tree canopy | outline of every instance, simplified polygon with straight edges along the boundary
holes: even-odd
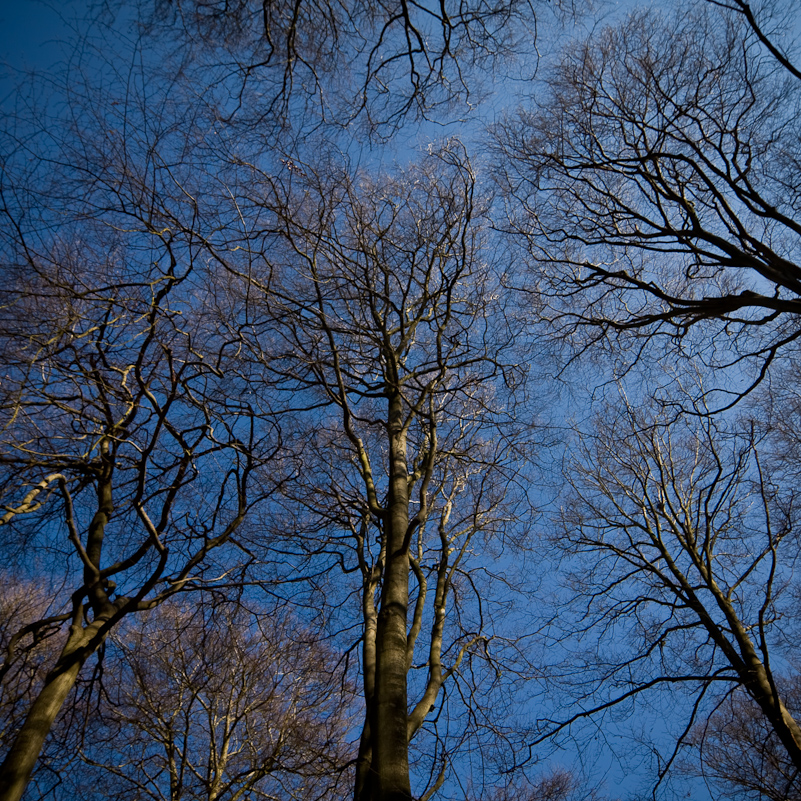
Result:
[[[27,76],[5,102],[0,148],[3,299],[0,308],[0,518],[4,587],[0,593],[0,799],[355,799],[359,801],[664,798],[675,792],[781,801],[799,796],[797,512],[801,205],[801,80],[793,3],[689,0],[669,9],[471,0],[459,3],[209,0],[108,0],[91,4],[52,71]]]

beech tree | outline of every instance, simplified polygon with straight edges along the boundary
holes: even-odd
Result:
[[[600,712],[647,691],[668,687],[686,691],[691,699],[690,716],[679,738],[680,746],[710,702],[732,694],[749,700],[762,728],[786,751],[788,764],[801,767],[801,730],[781,667],[786,657],[782,643],[797,622],[793,589],[797,552],[797,498],[777,467],[769,436],[760,424],[740,424],[703,413],[684,416],[658,409],[637,411],[624,396],[593,420],[593,432],[583,432],[580,453],[568,465],[565,476],[572,489],[562,511],[564,547],[579,559],[571,584],[584,612],[578,625],[584,632],[615,630],[615,638],[602,638],[598,646],[597,694],[591,709]],[[675,760],[678,747],[659,770],[662,778]],[[736,739],[725,747],[737,751]]]
[[[736,365],[741,387],[720,386],[729,401],[735,401],[759,382],[778,353],[797,341],[801,272],[798,247],[801,224],[800,148],[797,127],[801,86],[790,50],[781,46],[780,34],[760,27],[749,4],[718,2],[683,8],[675,14],[642,10],[570,47],[548,77],[546,97],[495,127],[499,173],[510,198],[511,230],[521,234],[534,260],[531,284],[541,293],[547,316],[582,345],[608,340],[615,349],[634,338],[657,337],[719,366]]]
[[[30,114],[4,140],[5,245],[12,293],[3,321],[9,380],[4,386],[7,529],[18,531],[17,572],[44,580],[32,553],[48,553],[46,583],[53,604],[41,626],[70,625],[70,644],[43,685],[54,696],[32,745],[24,726],[6,761],[10,799],[22,792],[44,738],[82,667],[126,615],[149,610],[179,591],[246,581],[249,562],[269,561],[289,594],[302,578],[326,589],[325,616],[359,635],[346,646],[360,650],[365,715],[355,778],[359,799],[410,798],[409,741],[427,739],[414,774],[429,797],[445,782],[455,746],[485,725],[486,707],[458,700],[459,693],[494,692],[500,677],[491,664],[504,642],[477,552],[500,554],[517,524],[516,504],[527,503],[516,477],[528,456],[522,446],[528,428],[515,417],[514,389],[523,396],[527,369],[512,351],[518,321],[496,259],[475,177],[462,147],[454,141],[406,173],[375,177],[342,165],[342,154],[310,164],[257,143],[225,120],[227,85],[193,84],[202,72],[190,63],[152,64],[143,56],[129,74],[105,73],[99,88],[89,72],[59,85],[55,119]],[[292,433],[284,441],[273,407]],[[454,687],[454,700],[446,705],[446,684]]]
[[[255,171],[249,185],[250,206],[239,204],[248,229],[251,264],[240,276],[251,301],[247,337],[270,382],[289,395],[301,415],[293,425],[306,441],[303,465],[284,493],[285,517],[278,523],[293,559],[309,558],[312,571],[326,576],[327,590],[358,618],[344,617],[358,627],[365,712],[357,764],[355,797],[361,801],[411,798],[409,742],[429,733],[428,775],[415,797],[430,798],[448,775],[449,757],[445,733],[437,734],[445,685],[457,681],[463,665],[478,672],[493,637],[492,605],[472,569],[504,546],[524,497],[516,489],[526,435],[516,418],[514,389],[523,397],[527,368],[515,359],[516,317],[494,258],[474,173],[460,143],[453,141],[404,172],[376,178],[333,161],[287,162],[280,175]],[[331,573],[342,574],[339,592]]]
[[[214,62],[233,67],[240,79],[237,112],[258,120],[262,128],[300,127],[301,123],[329,128],[363,120],[369,133],[385,140],[409,122],[440,118],[445,111],[465,116],[487,92],[485,77],[513,61],[533,75],[538,55],[536,48],[538,15],[552,16],[563,4],[520,0],[425,3],[384,0],[380,2],[257,2],[250,0],[148,0],[140,4],[151,33],[207,54]],[[570,11],[578,4],[565,3]],[[303,112],[311,110],[311,120]]]
[[[26,291],[15,304],[17,340],[6,339],[6,376],[5,431],[3,439],[5,526],[15,529],[3,545],[6,558],[17,563],[20,571],[33,571],[52,595],[52,614],[21,627],[20,634],[33,636],[57,624],[69,625],[69,635],[57,661],[40,689],[2,767],[4,798],[20,797],[46,736],[86,660],[99,649],[114,626],[125,616],[150,608],[175,593],[225,578],[238,561],[211,561],[212,553],[230,540],[253,502],[251,490],[255,448],[267,434],[250,411],[233,400],[216,401],[214,385],[222,378],[212,359],[207,367],[178,309],[167,304],[170,292],[180,280],[173,272],[138,281],[128,272],[125,290],[101,285],[96,291],[64,292],[65,274],[59,269],[58,281]],[[6,652],[11,660],[18,656],[20,640]]]
[[[531,271],[523,289],[532,293],[554,331],[571,343],[570,356],[596,345],[606,349],[617,377],[636,363],[643,386],[605,408],[593,429],[580,431],[579,453],[564,476],[576,492],[564,509],[565,534],[577,554],[587,554],[571,585],[587,612],[578,628],[602,653],[587,660],[604,676],[600,694],[565,716],[573,720],[636,698],[643,689],[670,687],[690,694],[690,722],[678,739],[685,742],[696,716],[729,691],[753,717],[752,734],[763,733],[765,753],[775,749],[777,787],[798,768],[799,732],[780,641],[796,617],[789,599],[797,548],[792,487],[798,473],[776,458],[774,435],[785,424],[757,409],[753,429],[715,415],[740,401],[765,380],[778,410],[783,392],[776,361],[791,363],[797,348],[799,301],[799,142],[797,124],[801,86],[792,36],[794,9],[777,1],[754,5],[736,0],[712,0],[671,11],[638,11],[568,47],[546,77],[547,91],[494,127],[498,174],[509,202],[508,229],[528,251]],[[721,728],[718,754],[736,755],[743,744]],[[711,370],[717,379],[695,385],[695,396],[672,390]],[[660,377],[649,367],[662,358],[671,362]],[[647,406],[655,396],[670,410]],[[659,765],[662,778],[676,754]],[[644,396],[648,411],[635,411]],[[740,762],[746,773],[752,752]]]
[[[37,584],[31,581],[22,581],[7,572],[2,575],[2,585],[4,589],[0,595],[0,645],[3,661],[0,671],[0,744],[6,745],[9,738],[19,727],[39,684],[49,668],[53,652],[59,649],[58,638],[63,636],[58,622],[42,625],[41,620],[49,605],[50,599]]]
[[[0,768],[0,794],[5,799],[20,799],[45,739],[83,667],[124,617],[152,608],[178,592],[243,578],[239,571],[250,559],[231,542],[250,509],[281,481],[281,438],[265,399],[243,401],[237,389],[247,380],[236,364],[235,346],[220,336],[229,308],[199,258],[198,239],[183,234],[171,223],[172,215],[198,221],[200,208],[187,202],[187,175],[199,176],[176,157],[186,140],[198,142],[189,118],[178,129],[152,106],[146,124],[125,138],[111,120],[116,112],[121,125],[133,126],[135,93],[131,81],[126,86],[130,105],[118,111],[112,94],[84,94],[87,85],[73,85],[68,105],[55,108],[52,128],[19,115],[4,134],[2,184],[4,301],[0,315],[0,348],[3,354],[0,455],[4,563],[18,579],[33,582],[49,601],[43,617],[23,621],[8,636],[4,672],[49,633],[66,630],[58,657],[36,692]],[[267,461],[270,471],[255,471]]]
[[[703,778],[713,793],[722,798],[765,798],[774,801],[793,801],[801,796],[798,767],[792,761],[757,705],[744,692],[737,692],[724,699],[707,720],[698,722],[688,739],[698,752],[699,760],[692,753],[679,767],[692,777]],[[783,695],[793,716],[799,717],[798,690],[798,676],[789,682],[779,679]]]
[[[148,798],[154,801],[192,799],[216,800],[343,797],[348,762],[349,690],[335,655],[285,609],[206,599],[202,603],[171,602],[115,631],[108,643],[100,699],[83,705],[78,714],[90,714],[90,725],[68,738],[77,744],[71,763],[60,768],[61,784],[55,790],[59,797]]]

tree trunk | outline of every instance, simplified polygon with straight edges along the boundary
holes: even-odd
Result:
[[[791,759],[796,768],[801,772],[801,729],[782,701],[775,693],[768,678],[767,671],[762,663],[754,653],[744,676],[744,686],[761,709],[764,715],[768,719]]]
[[[407,620],[409,565],[408,545],[406,538],[409,521],[409,500],[406,443],[406,436],[402,426],[403,409],[400,394],[396,392],[390,397],[388,421],[389,425],[389,487],[385,521],[387,545],[386,567],[377,626],[375,714],[372,728],[373,740],[373,801],[411,801],[411,794],[408,760],[407,709]]]
[[[728,641],[725,632],[716,628],[698,600],[694,600],[697,613],[738,673],[744,687],[760,708],[782,743],[796,768],[801,772],[801,729],[778,695],[765,664],[760,658],[749,631],[740,619],[730,599],[719,588],[714,578],[709,572],[701,571],[705,581],[710,587],[720,609],[725,616],[740,653]]]
[[[81,668],[90,654],[95,651],[102,641],[91,643],[104,621],[96,621],[84,628],[78,623],[72,624],[68,639],[54,668],[46,677],[44,685],[35,700],[0,769],[0,801],[19,801],[24,793],[45,741],[57,716],[74,685]]]
[[[354,797],[354,801],[372,801],[373,794],[372,779],[372,736],[370,722],[372,713],[371,704],[368,704],[365,716],[365,720],[360,740],[359,749],[356,766],[356,775]]]
[[[371,721],[374,716],[377,617],[374,600],[374,596],[380,568],[375,567],[365,579],[363,598],[364,631],[362,653],[365,708],[365,719],[361,736],[357,761],[354,801],[371,801],[373,790],[373,746]]]

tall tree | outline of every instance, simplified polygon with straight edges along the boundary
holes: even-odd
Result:
[[[514,388],[524,393],[527,367],[515,360],[516,317],[493,254],[473,171],[460,144],[452,141],[407,171],[376,179],[332,161],[316,166],[288,161],[281,174],[255,173],[249,184],[251,208],[240,202],[248,230],[260,232],[246,245],[254,259],[241,278],[251,300],[248,337],[266,375],[305,411],[306,460],[285,493],[287,548],[299,556],[309,554],[315,571],[358,578],[339,592],[359,602],[362,677],[365,708],[354,795],[360,801],[411,799],[409,743],[430,725],[435,735],[427,761],[439,764],[422,795],[428,799],[447,776],[449,754],[441,752],[436,728],[444,685],[457,679],[461,666],[487,656],[492,633],[491,604],[471,570],[476,552],[497,553],[516,524],[515,505],[525,500],[516,489],[526,435],[516,416]],[[226,251],[216,253],[224,265]]]
[[[801,280],[801,203],[797,125],[801,86],[791,34],[770,20],[785,4],[711,0],[672,11],[638,11],[568,47],[547,77],[547,92],[494,128],[499,173],[510,204],[509,228],[528,251],[532,269],[527,289],[536,292],[547,320],[578,349],[605,344],[619,374],[639,359],[644,387],[605,409],[592,430],[582,430],[582,451],[565,476],[576,492],[566,509],[566,537],[579,554],[592,554],[573,578],[573,588],[589,608],[583,631],[603,652],[606,693],[598,712],[651,686],[694,688],[694,715],[718,687],[749,697],[760,728],[786,751],[785,765],[799,766],[799,728],[782,680],[780,639],[793,617],[788,589],[796,558],[794,480],[777,464],[762,411],[751,429],[715,415],[755,390],[782,355],[790,363],[798,347]],[[641,399],[656,395],[673,410],[636,411]],[[693,395],[675,389],[704,374],[712,367],[715,380],[693,384]],[[648,367],[667,354],[672,362],[660,377]],[[602,638],[612,625],[617,636]]]
[[[63,798],[151,799],[155,801],[236,801],[240,799],[303,798],[308,799],[344,797],[348,762],[349,690],[335,656],[285,608],[207,599],[199,603],[169,603],[116,631],[108,643],[103,674],[104,694],[78,711],[90,714],[90,725],[65,740],[78,744],[70,762],[61,767],[61,781],[54,793]]]
[[[582,433],[581,453],[569,463],[565,478],[572,490],[563,507],[561,544],[576,560],[571,584],[583,613],[579,624],[583,631],[614,631],[615,637],[600,639],[597,656],[584,666],[599,665],[601,698],[593,707],[600,712],[643,692],[671,686],[689,691],[692,700],[690,718],[679,741],[684,740],[708,702],[734,692],[749,696],[764,728],[784,748],[790,764],[801,768],[801,727],[782,675],[786,652],[782,644],[797,624],[793,586],[798,552],[796,492],[784,480],[765,426],[747,422],[742,425],[703,413],[681,416],[658,408],[636,410],[624,396],[593,420],[592,431]],[[660,767],[664,777],[677,752]]]
[[[282,479],[277,456],[282,442],[265,399],[245,401],[239,391],[247,379],[238,368],[234,346],[220,335],[227,327],[226,297],[207,272],[195,235],[185,236],[172,225],[172,216],[199,220],[200,208],[188,199],[187,175],[198,176],[185,145],[198,142],[197,113],[178,128],[151,94],[144,123],[134,131],[136,79],[127,83],[128,105],[118,111],[113,95],[87,92],[76,78],[66,105],[53,104],[52,127],[19,115],[3,134],[2,210],[5,295],[0,317],[0,348],[3,354],[0,454],[4,562],[18,577],[36,582],[50,602],[43,618],[21,621],[6,650],[7,667],[55,626],[68,629],[62,650],[37,692],[0,768],[0,795],[8,800],[20,798],[49,731],[83,667],[124,617],[151,608],[178,592],[240,576],[236,571],[248,560],[231,542],[249,510]],[[264,461],[272,463],[270,472],[255,472]]]
[[[801,778],[798,767],[792,761],[758,706],[744,692],[736,692],[724,699],[707,720],[701,721],[694,727],[689,739],[698,752],[697,757],[692,753],[680,766],[681,770],[692,776],[702,778],[718,798],[768,799],[772,801],[794,801],[801,796]],[[798,677],[794,676],[790,683],[779,680],[785,700],[794,716],[799,718]]]
[[[359,799],[410,798],[409,741],[428,737],[423,795],[431,796],[447,777],[452,743],[482,724],[483,707],[461,704],[466,723],[452,737],[444,708],[446,683],[468,692],[483,680],[491,692],[501,674],[480,668],[500,646],[484,557],[499,555],[516,529],[516,503],[527,504],[518,480],[531,423],[515,410],[515,392],[525,399],[526,368],[513,349],[519,319],[498,263],[471,167],[455,141],[406,173],[372,179],[363,171],[336,168],[340,153],[319,169],[269,145],[253,148],[261,129],[231,124],[241,103],[218,60],[155,58],[137,49],[130,74],[116,75],[121,59],[108,64],[98,91],[93,61],[81,54],[59,101],[61,116],[5,139],[3,184],[9,260],[18,266],[17,295],[5,327],[17,383],[9,383],[10,469],[9,527],[56,544],[61,521],[74,551],[53,562],[52,587],[71,581],[73,631],[94,627],[79,656],[69,658],[70,680],[126,613],[145,610],[175,592],[226,576],[241,565],[228,549],[216,559],[212,547],[233,544],[244,561],[260,550],[308,565],[337,601],[359,598],[338,620],[359,625],[365,709],[356,784]],[[272,403],[294,414],[292,440],[303,453],[287,465],[276,459],[283,444],[272,424]],[[246,513],[283,481],[285,465],[295,469],[292,485],[283,487],[283,517],[267,506],[250,531],[243,525]],[[458,21],[468,46],[481,18]],[[456,42],[446,30],[445,58]],[[55,602],[54,614],[66,618],[65,604]],[[34,571],[22,549],[20,569]]]
[[[310,125],[329,127],[364,122],[370,134],[385,140],[409,122],[441,118],[444,111],[464,117],[486,92],[486,74],[495,74],[512,61],[533,75],[536,68],[538,16],[551,16],[564,4],[522,0],[425,3],[388,0],[341,3],[318,0],[311,2],[264,2],[253,0],[146,0],[139,5],[151,32],[203,52],[214,61],[234,67],[241,81],[237,112],[255,116],[264,126],[300,126],[306,110],[312,111]],[[572,11],[578,3],[564,3]],[[259,88],[250,94],[247,87]]]
[[[548,78],[547,97],[535,107],[524,108],[494,129],[504,183],[514,206],[512,229],[523,234],[534,260],[534,284],[543,293],[549,317],[582,342],[608,340],[618,344],[627,341],[620,333],[666,340],[721,366],[737,364],[741,388],[722,387],[731,403],[758,383],[779,351],[798,340],[801,284],[801,185],[798,178],[801,153],[797,131],[801,84],[788,58],[766,44],[745,4],[723,2],[680,9],[673,16],[657,11],[635,12],[616,27],[606,28],[566,51]]]
[[[252,491],[256,449],[268,456],[275,444],[263,453],[259,444],[274,434],[234,399],[215,397],[221,373],[209,351],[201,356],[202,333],[185,326],[178,301],[169,296],[181,279],[172,272],[138,280],[130,271],[116,279],[129,285],[123,290],[102,284],[95,291],[59,270],[57,281],[32,289],[29,281],[13,306],[15,336],[7,336],[3,452],[5,512],[3,523],[15,531],[4,543],[5,558],[16,563],[20,572],[32,572],[52,596],[53,614],[22,627],[21,633],[32,635],[57,623],[69,625],[69,635],[57,662],[45,680],[5,760],[1,773],[4,798],[19,798],[47,734],[86,660],[101,647],[112,628],[126,615],[148,609],[175,593],[225,576],[237,563],[212,559],[215,550],[228,543],[263,486]],[[19,639],[7,657],[17,657]]]

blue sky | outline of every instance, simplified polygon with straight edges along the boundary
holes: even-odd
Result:
[[[59,57],[59,42],[69,31],[66,21],[79,7],[78,2],[65,2],[60,12],[52,5],[36,0],[21,0],[15,3],[10,0],[4,0],[0,5],[0,58],[4,64],[17,68],[43,68]]]
[[[66,0],[58,7],[39,0],[0,0],[0,103],[5,103],[14,90],[23,73],[33,70],[43,72],[52,67],[62,56],[62,44],[71,35],[69,22],[85,4],[84,0]]]

